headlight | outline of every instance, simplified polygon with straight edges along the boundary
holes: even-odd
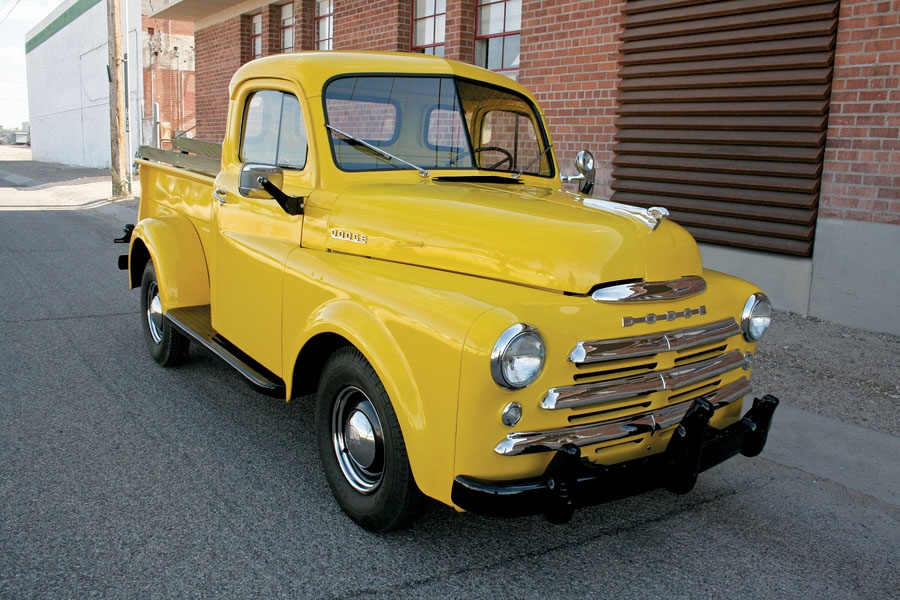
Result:
[[[744,306],[742,314],[742,327],[745,339],[752,342],[755,342],[761,339],[767,330],[771,322],[772,308],[771,304],[765,294],[759,292],[750,296]]]
[[[512,390],[523,388],[531,384],[539,375],[543,367],[545,358],[545,350],[543,341],[538,331],[529,325],[521,324],[516,324],[504,331],[495,344],[491,354],[491,371],[494,381],[503,388]]]

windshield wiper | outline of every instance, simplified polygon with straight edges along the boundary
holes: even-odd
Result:
[[[325,127],[365,147],[390,160],[395,160],[417,170],[420,176],[424,178],[430,177],[430,172],[425,169],[407,161],[391,153],[366,142],[363,140],[340,130],[332,125],[326,123]]]
[[[513,178],[517,179],[526,171],[538,161],[546,154],[552,149],[552,143],[543,151],[536,157],[525,166],[520,169],[513,174]]]

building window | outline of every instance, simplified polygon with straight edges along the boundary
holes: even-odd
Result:
[[[317,0],[316,5],[316,14],[314,19],[315,35],[315,48],[318,50],[333,50],[334,12],[334,0]]]
[[[516,79],[519,66],[522,0],[478,0],[476,31],[476,65],[496,71],[504,72]]]
[[[281,5],[280,9],[281,15],[281,52],[286,53],[294,52],[294,9],[293,2]]]
[[[446,8],[446,0],[414,0],[413,36],[412,51],[440,56],[444,56]]]
[[[251,34],[250,38],[251,46],[251,54],[253,59],[261,58],[262,54],[262,13],[251,16]]]

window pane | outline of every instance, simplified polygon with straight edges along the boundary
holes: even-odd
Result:
[[[281,14],[282,26],[288,26],[293,24],[293,3],[289,3],[281,6]]]
[[[444,109],[435,109],[430,112],[426,137],[428,144],[435,147],[451,148],[458,150],[466,146],[466,128],[461,114],[458,110]]]
[[[433,54],[440,57],[444,57],[444,46],[436,46],[430,49],[433,51]]]
[[[437,0],[435,4],[435,13],[437,14],[441,14],[446,13],[446,0]]]
[[[504,48],[503,55],[503,69],[517,68],[519,66],[520,48],[520,35],[516,34],[503,37]]]
[[[391,140],[396,136],[397,122],[397,110],[395,105],[388,103],[328,98],[326,104],[329,124],[342,131],[357,138],[372,142],[386,142]],[[340,136],[332,131],[333,138]]]
[[[429,45],[434,44],[435,40],[434,33],[435,18],[431,17],[430,18],[424,19],[418,22],[418,23],[423,25],[424,29],[424,44]]]
[[[298,99],[294,95],[285,94],[282,109],[280,132],[276,165],[287,168],[301,169],[305,166],[308,146],[306,132]]]
[[[521,30],[521,0],[509,0],[506,4],[505,29],[504,30],[508,32]]]
[[[252,35],[260,35],[262,31],[262,19],[261,14],[257,14],[252,17]]]
[[[487,40],[476,40],[475,55],[475,65],[482,67],[487,67],[486,58]]]
[[[262,91],[255,93],[251,96],[246,109],[246,116],[244,120],[244,130],[241,155],[245,162],[259,162],[265,164],[275,164],[279,121],[281,110],[281,93],[273,91]]]
[[[441,44],[445,42],[445,21],[446,17],[442,14],[435,18],[435,25],[434,42]]]
[[[289,52],[293,50],[293,29],[288,28],[282,30],[282,52]]]
[[[487,68],[491,70],[501,69],[503,66],[502,54],[503,48],[503,37],[499,38],[493,38],[486,40],[488,49],[487,64]]]
[[[425,44],[426,32],[426,20],[415,20],[415,28],[413,44],[415,46],[421,46]]]
[[[479,8],[479,26],[478,35],[488,35],[502,33],[504,24],[504,7],[503,3],[498,3]]]

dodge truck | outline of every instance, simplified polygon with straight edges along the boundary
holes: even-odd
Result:
[[[267,57],[243,65],[232,77],[223,144],[182,139],[173,150],[141,148],[139,220],[118,241],[130,244],[118,263],[140,294],[142,333],[152,358],[165,368],[180,364],[194,342],[229,363],[259,391],[288,400],[303,398],[315,412],[317,451],[329,486],[343,512],[368,531],[385,532],[410,524],[431,498],[464,512],[503,517],[542,513],[553,522],[566,522],[576,509],[659,488],[688,493],[702,471],[736,455],[755,456],[763,449],[778,399],[768,394],[744,405],[756,345],[771,322],[771,304],[763,292],[744,280],[703,268],[696,241],[663,209],[622,205],[593,195],[594,163],[587,150],[575,157],[576,174],[562,175],[544,116],[531,93],[510,78],[462,63],[415,54],[316,52]]]

